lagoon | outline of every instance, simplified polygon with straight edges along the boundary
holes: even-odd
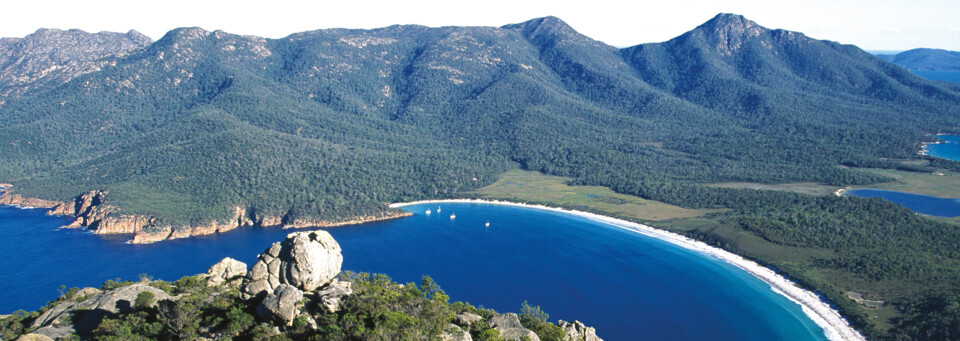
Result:
[[[824,340],[823,330],[803,314],[799,305],[772,291],[769,285],[740,269],[704,254],[593,220],[562,213],[517,207],[476,204],[442,204],[442,214],[436,213],[436,203],[404,207],[416,215],[404,219],[328,229],[343,247],[345,270],[386,273],[400,282],[417,282],[423,274],[432,276],[454,300],[466,301],[502,311],[517,311],[524,299],[550,313],[552,319],[579,320],[596,327],[599,335],[607,340],[661,339],[798,340]],[[0,267],[19,270],[0,272],[1,313],[20,308],[34,309],[55,297],[60,283],[69,286],[97,286],[110,277],[135,280],[141,272],[168,280],[200,272],[227,255],[252,265],[258,254],[275,241],[282,239],[290,230],[239,229],[222,235],[161,242],[150,245],[123,244],[123,239],[107,238],[79,231],[56,229],[67,220],[43,215],[43,210],[25,210],[0,206],[0,234],[8,258],[0,260]],[[430,215],[423,214],[428,207],[435,212]]]
[[[857,189],[846,191],[843,193],[861,197],[870,197],[881,198],[901,205],[915,212],[928,215],[942,217],[955,217],[960,216],[960,200],[949,198],[943,198],[925,195],[915,194],[895,191],[872,189]]]

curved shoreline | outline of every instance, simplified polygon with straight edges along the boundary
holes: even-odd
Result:
[[[757,263],[730,252],[681,235],[641,224],[588,212],[550,207],[542,205],[533,205],[506,201],[474,199],[447,199],[445,200],[429,200],[390,204],[389,207],[396,208],[412,205],[434,203],[466,203],[514,206],[545,210],[570,214],[635,232],[665,241],[675,245],[706,254],[718,258],[747,272],[768,284],[775,293],[779,294],[800,305],[803,312],[815,323],[823,329],[828,340],[865,340],[864,336],[849,325],[839,312],[812,292],[801,288],[788,279]]]

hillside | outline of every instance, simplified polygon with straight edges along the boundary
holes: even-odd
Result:
[[[883,294],[897,297],[956,287],[940,284],[959,275],[956,228],[877,201],[805,196],[779,192],[714,188],[705,184],[725,182],[775,183],[814,182],[838,186],[876,183],[891,179],[856,167],[898,168],[931,173],[932,167],[905,165],[896,160],[912,159],[934,131],[960,131],[960,91],[923,78],[850,45],[812,39],[801,33],[768,29],[737,15],[721,14],[673,40],[617,49],[582,35],[558,18],[548,17],[500,27],[450,27],[394,26],[371,30],[326,29],[270,39],[192,28],[174,29],[152,44],[127,33],[128,43],[92,43],[87,40],[60,38],[60,43],[99,63],[95,69],[34,77],[29,87],[0,77],[0,89],[9,89],[0,102],[0,180],[23,196],[69,202],[92,190],[106,190],[103,202],[117,208],[108,215],[152,217],[144,229],[182,229],[212,223],[265,225],[348,220],[391,213],[384,203],[434,198],[450,198],[494,182],[504,172],[515,167],[571,178],[571,183],[606,186],[616,191],[687,208],[730,209],[712,219],[778,245],[844,251],[794,264],[763,258],[843,305],[857,326],[877,336],[892,327],[887,320],[878,326],[841,293],[847,290],[867,291],[878,281],[900,278],[906,280]],[[43,56],[43,48],[20,43],[19,56]],[[702,229],[691,235],[720,245],[729,242]],[[79,57],[41,59],[60,68],[79,62]],[[36,74],[36,68],[3,67],[21,78]],[[19,58],[5,51],[4,61]]]
[[[960,71],[960,52],[938,49],[918,48],[898,53],[894,55],[880,55],[879,57],[913,71]]]

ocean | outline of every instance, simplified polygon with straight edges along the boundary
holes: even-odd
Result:
[[[404,207],[416,215],[402,219],[326,229],[342,244],[345,270],[385,273],[400,282],[419,282],[422,275],[430,275],[453,299],[503,311],[518,312],[523,301],[542,307],[552,320],[578,320],[597,328],[598,335],[607,340],[700,340],[823,340],[823,331],[804,314],[799,305],[772,291],[768,285],[742,270],[714,257],[616,227],[569,214],[527,208],[484,204],[443,204],[441,214],[436,212],[438,204],[423,204]],[[251,265],[261,251],[293,230],[247,228],[218,235],[177,240],[148,245],[131,245],[123,242],[130,237],[105,237],[78,230],[57,228],[68,222],[65,218],[46,216],[43,210],[0,206],[0,240],[4,241],[0,278],[0,314],[19,309],[35,310],[58,295],[60,284],[70,287],[98,286],[110,278],[136,280],[142,272],[165,281],[202,272],[224,257],[232,257]],[[435,212],[425,215],[426,208]]]

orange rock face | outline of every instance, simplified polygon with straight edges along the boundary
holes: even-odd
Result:
[[[225,221],[213,221],[204,225],[184,227],[157,226],[155,217],[143,215],[125,215],[115,214],[119,209],[104,203],[108,192],[104,190],[96,190],[79,195],[71,202],[62,202],[23,197],[18,194],[0,192],[0,205],[14,205],[23,207],[52,208],[47,214],[73,216],[76,220],[63,227],[76,228],[85,227],[97,234],[134,234],[131,242],[135,244],[146,244],[167,240],[226,232],[244,226],[277,227],[290,228],[327,227],[356,224],[374,221],[393,219],[413,215],[408,212],[399,212],[370,216],[358,216],[342,220],[300,219],[284,222],[282,217],[274,216],[263,216],[253,217],[245,208],[238,206],[234,207],[233,216]],[[4,184],[3,188],[11,188],[11,185]]]

